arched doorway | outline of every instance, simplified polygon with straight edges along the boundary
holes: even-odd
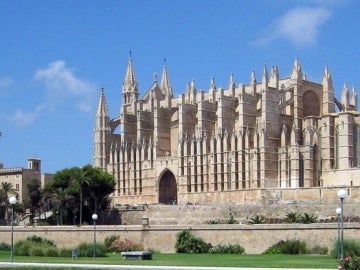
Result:
[[[177,204],[177,187],[176,180],[174,175],[171,171],[167,170],[163,174],[160,179],[159,184],[159,203],[166,204]]]

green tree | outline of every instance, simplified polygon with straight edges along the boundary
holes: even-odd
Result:
[[[39,210],[41,206],[42,193],[41,190],[40,181],[37,179],[30,179],[26,185],[28,190],[28,197],[29,199],[25,202],[25,206],[30,209],[31,216],[30,217],[30,224],[33,224],[35,215],[36,215],[36,210],[40,216],[41,212]]]
[[[79,212],[80,224],[81,225],[84,221],[91,222],[91,212],[94,213],[106,209],[110,203],[109,195],[114,191],[115,183],[113,176],[89,165],[86,165],[80,168],[76,167],[68,168],[57,172],[51,181],[47,184],[46,189],[52,191],[61,187],[66,191],[68,197],[66,199],[66,204],[73,217]],[[65,214],[65,211],[61,211],[62,214]]]
[[[52,190],[52,197],[57,205],[54,210],[56,210],[57,214],[58,214],[57,217],[59,219],[60,225],[63,225],[63,221],[65,214],[65,210],[67,202],[69,201],[71,197],[68,193],[66,189],[62,187],[57,187]]]
[[[96,213],[99,211],[104,210],[108,208],[110,204],[110,200],[109,195],[114,192],[115,185],[115,181],[113,176],[106,172],[104,172],[97,168],[95,168],[90,165],[83,166],[83,171],[86,171],[88,178],[88,186],[84,191],[86,196],[85,200],[91,211],[91,212]]]
[[[72,178],[76,185],[77,185],[77,189],[79,193],[79,225],[82,225],[83,215],[83,190],[85,185],[89,185],[89,181],[88,180],[89,178],[88,171],[87,171],[84,166],[83,168],[73,168],[73,174]]]
[[[8,214],[9,202],[9,195],[11,194],[16,196],[17,197],[18,195],[14,188],[12,184],[8,182],[2,182],[1,184],[1,188],[3,195],[4,201],[5,199],[4,205],[5,203],[5,218],[8,226],[9,222]]]

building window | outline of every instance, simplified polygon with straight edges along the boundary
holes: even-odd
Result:
[[[20,190],[19,184],[16,184],[16,185],[15,189],[18,190]]]
[[[20,175],[18,174],[14,177],[17,179],[21,178],[20,177]]]

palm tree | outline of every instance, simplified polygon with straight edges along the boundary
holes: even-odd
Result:
[[[89,176],[87,171],[84,166],[83,168],[75,170],[74,173],[73,178],[72,178],[74,182],[78,184],[79,188],[79,201],[80,199],[79,206],[79,223],[80,227],[82,225],[83,211],[83,188],[84,184],[89,184],[88,179]]]
[[[58,203],[60,220],[60,225],[63,225],[63,217],[64,213],[63,212],[65,208],[66,204],[66,203],[70,197],[67,192],[67,190],[61,187],[59,187],[57,188],[52,190],[52,196],[55,202],[56,201]]]
[[[7,182],[2,182],[1,185],[2,191],[4,195],[5,201],[5,218],[8,226],[9,222],[8,216],[9,198],[9,194],[12,194],[16,196],[18,195],[13,187],[13,185],[11,183]]]

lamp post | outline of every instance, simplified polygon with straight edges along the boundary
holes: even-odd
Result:
[[[347,195],[347,191],[344,189],[340,189],[339,191],[338,189],[337,195],[340,200],[340,259],[343,259],[344,255],[344,226],[343,222],[344,218],[343,203],[344,199]]]
[[[94,259],[96,259],[96,221],[98,217],[98,215],[97,214],[93,214],[92,217],[94,225],[94,240],[93,255]]]
[[[338,223],[338,239],[337,237],[338,245],[338,259],[340,259],[340,245],[341,247],[340,242],[340,221],[341,209],[339,206],[337,209],[336,207],[336,212],[338,219],[337,217]]]
[[[16,203],[16,197],[13,197],[13,196],[9,198],[9,202],[10,204],[12,209],[11,214],[11,247],[10,260],[12,264],[13,260],[13,252],[14,254],[13,245],[13,224],[14,214],[13,216],[14,212],[14,206]]]

